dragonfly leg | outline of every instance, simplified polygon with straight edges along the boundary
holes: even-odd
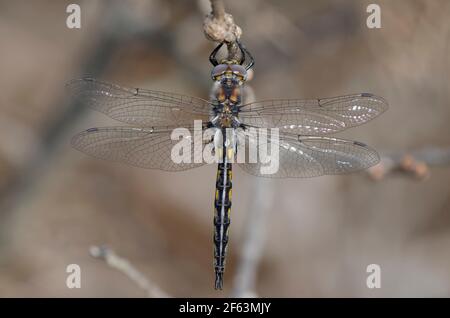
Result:
[[[224,42],[222,42],[212,51],[210,55],[209,60],[213,66],[217,66],[219,64],[216,58],[216,56],[221,47],[223,46]]]
[[[242,54],[242,58],[240,63],[241,65],[245,62],[246,56],[248,56],[250,60],[250,63],[247,64],[245,68],[248,70],[254,65],[254,59],[252,55],[251,54],[241,42],[237,40],[236,42],[238,45],[240,49]]]

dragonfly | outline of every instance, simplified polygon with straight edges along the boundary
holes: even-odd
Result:
[[[168,92],[119,86],[91,78],[76,79],[68,83],[72,96],[95,110],[128,125],[88,129],[75,135],[71,142],[74,148],[96,158],[119,162],[138,167],[168,171],[182,171],[202,166],[206,162],[190,161],[174,162],[171,156],[173,148],[181,140],[188,141],[208,129],[217,132],[209,139],[202,139],[202,146],[212,146],[213,153],[219,157],[214,202],[214,255],[215,289],[223,289],[232,196],[232,165],[236,164],[246,172],[259,177],[280,178],[300,178],[344,174],[364,170],[378,163],[380,158],[375,150],[361,142],[336,138],[331,135],[368,122],[388,109],[386,100],[373,94],[365,93],[318,99],[276,99],[244,103],[244,86],[250,70],[254,67],[254,58],[241,42],[237,42],[239,49],[239,58],[225,58],[218,60],[218,52],[224,43],[220,43],[210,54],[209,59],[213,67],[211,73],[213,88],[210,98],[206,99]],[[261,172],[265,163],[233,160],[243,148],[238,148],[243,141],[259,149],[270,144],[278,146],[279,169],[269,174]],[[251,130],[257,128],[278,129],[278,137],[267,136],[265,144],[257,141]],[[193,134],[174,140],[170,135],[177,127],[184,127]],[[190,147],[190,156],[198,156],[203,147]],[[201,121],[200,129],[195,129],[194,121]],[[225,131],[232,131],[231,135]]]

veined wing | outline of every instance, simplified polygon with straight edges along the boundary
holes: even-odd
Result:
[[[165,170],[166,171],[180,171],[198,167],[205,163],[195,163],[193,160],[194,156],[200,155],[204,145],[210,142],[203,142],[202,149],[197,149],[192,142],[192,138],[198,137],[202,138],[202,130],[189,129],[190,135],[186,137],[191,144],[190,152],[191,163],[176,163],[172,160],[171,155],[172,148],[182,140],[171,140],[171,133],[175,127],[151,128],[117,127],[106,127],[102,128],[91,128],[76,135],[71,139],[72,146],[78,150],[96,158],[101,159],[124,163],[130,165],[144,168]]]
[[[239,163],[239,166],[248,173],[257,176],[273,178],[293,178],[312,177],[324,175],[334,175],[354,172],[366,169],[378,163],[379,159],[377,152],[363,143],[341,139],[324,137],[285,135],[280,135],[278,140],[271,139],[271,136],[267,136],[267,143],[277,147],[279,151],[278,170],[271,174],[263,173],[261,167],[269,165],[260,162],[260,160],[256,163]],[[255,134],[244,133],[242,130],[238,132],[240,140],[245,140],[249,147],[259,147],[258,141]],[[271,145],[268,145],[268,155],[272,155]]]
[[[325,135],[339,132],[351,127],[357,126],[369,121],[383,113],[388,107],[388,103],[382,98],[368,93],[358,94],[331,98],[304,100],[298,99],[272,100],[251,103],[244,105],[240,108],[239,119],[243,124],[255,127],[266,127],[279,128],[281,132],[303,135]]]
[[[211,108],[211,104],[207,101],[199,98],[173,93],[135,88],[128,88],[113,84],[103,82],[90,78],[83,78],[74,80],[68,83],[72,96],[81,102],[85,103],[90,107],[107,115],[116,120],[133,125],[142,126],[177,125],[183,126],[188,125],[192,125],[194,120],[199,120],[208,121]]]

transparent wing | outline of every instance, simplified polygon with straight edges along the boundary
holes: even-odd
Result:
[[[193,159],[195,155],[201,155],[202,148],[192,146],[192,138],[202,134],[201,130],[188,129],[189,135],[184,139],[191,143],[190,152],[191,163],[175,163],[172,159],[171,154],[173,147],[185,137],[183,137],[178,140],[171,140],[171,133],[174,127],[158,128],[151,129],[145,128],[121,127],[106,127],[102,128],[92,128],[78,134],[73,137],[71,142],[73,147],[80,151],[96,158],[101,159],[124,163],[130,165],[144,168],[165,170],[166,171],[180,171],[198,167],[204,163],[194,163]],[[204,142],[203,146],[208,142]]]
[[[246,104],[241,107],[239,115],[239,120],[244,124],[255,127],[268,127],[279,128],[281,132],[303,135],[325,135],[335,133],[351,127],[357,126],[369,121],[383,113],[388,108],[388,104],[383,98],[367,93],[350,95],[331,98],[308,100],[293,99],[279,100],[270,100]]]
[[[208,101],[198,98],[172,93],[134,88],[128,88],[103,82],[90,78],[84,78],[71,81],[67,85],[71,93],[72,97],[86,104],[90,107],[107,115],[114,119],[126,123],[139,126],[182,125],[188,125],[193,123],[195,119],[208,121],[211,107]]]
[[[293,178],[312,177],[324,175],[332,175],[349,173],[359,171],[370,167],[379,162],[379,157],[376,151],[364,144],[358,142],[334,138],[322,137],[285,135],[281,135],[278,141],[268,136],[267,140],[268,148],[268,154],[272,155],[270,143],[277,147],[279,151],[278,170],[271,174],[264,173],[261,168],[269,165],[261,163],[259,159],[257,163],[250,163],[247,159],[246,163],[239,163],[239,166],[248,173],[257,176],[273,178]],[[249,146],[259,149],[259,145],[256,135],[245,133],[241,131],[238,132],[239,140],[245,140],[247,150]]]

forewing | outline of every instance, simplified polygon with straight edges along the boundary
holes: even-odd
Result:
[[[360,125],[369,121],[383,113],[388,108],[388,104],[383,98],[367,93],[351,95],[330,98],[305,100],[297,99],[275,100],[270,100],[252,103],[244,105],[240,108],[239,119],[243,124],[254,127],[260,127],[279,128],[281,132],[303,135],[327,135],[342,131],[348,128]]]
[[[211,107],[208,101],[198,98],[179,94],[135,88],[128,88],[113,84],[103,82],[90,78],[83,78],[71,81],[67,85],[71,93],[72,97],[94,109],[103,113],[119,121],[137,126],[184,125],[192,125],[194,120],[208,121]]]

